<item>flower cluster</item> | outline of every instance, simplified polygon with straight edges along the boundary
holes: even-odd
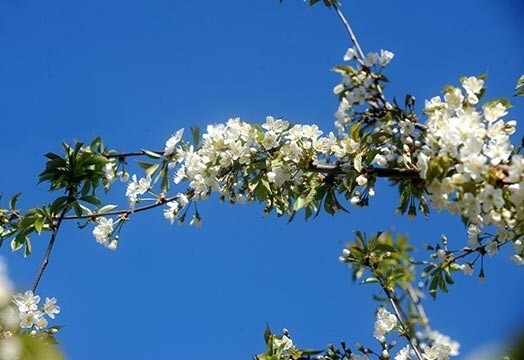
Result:
[[[449,336],[441,334],[440,332],[433,330],[426,331],[417,333],[417,338],[422,339],[421,347],[424,352],[423,354],[426,360],[448,360],[450,356],[455,356],[459,355],[459,351],[460,345],[458,342],[452,340]]]
[[[141,178],[137,181],[137,176],[133,174],[131,182],[129,182],[126,192],[126,196],[128,199],[131,209],[134,209],[137,202],[140,201],[139,195],[142,195],[149,191],[151,187],[151,176],[146,176],[145,178]]]
[[[222,199],[235,203],[249,202],[254,200],[265,201],[272,207],[277,207],[278,213],[290,213],[294,194],[297,198],[307,183],[322,180],[326,175],[306,173],[311,164],[327,163],[331,161],[347,162],[354,158],[360,147],[359,142],[348,136],[340,138],[331,133],[324,137],[316,125],[292,125],[287,121],[268,116],[265,123],[259,126],[249,124],[237,118],[228,120],[226,124],[209,125],[206,132],[202,137],[202,145],[197,149],[182,143],[172,151],[176,154],[170,164],[170,168],[176,168],[174,179],[175,185],[187,180],[191,194],[191,200],[207,199],[212,192],[218,193]],[[173,223],[180,209],[184,207],[187,201],[182,194],[177,194],[177,202],[169,204],[164,214],[167,220]]]
[[[17,293],[13,294],[13,288],[7,276],[5,264],[0,259],[0,359],[19,359],[26,346],[19,335],[24,334],[40,339],[49,337],[58,331],[59,327],[48,327],[48,321],[47,317],[54,319],[56,314],[60,314],[60,308],[57,304],[56,298],[46,298],[45,303],[39,307],[41,298],[30,290],[23,293]]]
[[[502,118],[506,115],[509,104],[504,98],[486,103],[482,110],[475,106],[484,91],[484,82],[482,78],[470,77],[462,80],[463,89],[452,87],[445,88],[444,100],[437,96],[426,102],[425,111],[428,115],[427,128],[424,145],[418,153],[416,165],[420,170],[420,174],[428,183],[427,189],[431,202],[436,209],[445,209],[454,214],[460,215],[468,225],[469,244],[473,249],[477,248],[486,237],[482,237],[482,229],[492,225],[497,228],[497,235],[487,239],[491,242],[486,249],[491,256],[498,250],[498,245],[510,240],[520,245],[524,229],[524,157],[512,152],[513,148],[509,136],[515,132],[516,121],[505,122]],[[522,246],[516,245],[516,253],[512,259],[517,263],[523,263]]]
[[[93,230],[93,235],[98,243],[102,245],[111,250],[116,250],[119,240],[117,235],[111,240],[113,234],[115,230],[114,226],[121,220],[119,219],[115,224],[111,218],[108,219],[104,217],[98,217],[96,220],[98,224]]]
[[[374,335],[374,337],[380,340],[384,340],[384,335],[392,331],[397,325],[397,319],[395,315],[390,313],[383,307],[378,309],[376,316]]]
[[[370,51],[364,59],[359,59],[355,48],[349,48],[344,57],[344,61],[352,61],[357,63],[357,67],[346,65],[336,67],[334,70],[342,74],[342,83],[335,87],[334,93],[340,96],[340,102],[339,107],[335,115],[336,119],[335,123],[335,127],[341,134],[345,133],[350,125],[358,115],[359,111],[358,107],[372,101],[379,99],[383,100],[382,91],[377,81],[383,79],[380,72],[387,66],[394,56],[392,52],[385,50],[381,50],[380,53]]]
[[[42,330],[48,326],[48,321],[45,316],[47,315],[49,318],[54,319],[56,314],[60,313],[60,309],[56,304],[56,298],[47,298],[44,304],[40,308],[38,304],[40,301],[40,296],[34,295],[31,290],[27,290],[24,294],[18,293],[13,296],[13,302],[16,306],[18,311],[20,320],[19,324],[20,328],[35,331]]]

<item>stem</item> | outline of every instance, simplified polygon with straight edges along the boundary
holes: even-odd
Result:
[[[421,323],[425,331],[429,333],[431,329],[429,325],[429,320],[426,314],[424,307],[422,306],[421,299],[416,292],[411,283],[408,283],[405,290],[413,304],[414,304],[420,317]]]
[[[85,219],[95,219],[99,217],[105,216],[124,215],[129,215],[133,213],[137,213],[158,207],[172,201],[176,200],[179,195],[175,195],[175,196],[156,201],[156,203],[140,207],[133,209],[128,209],[115,211],[111,211],[102,213],[96,213],[87,215],[75,216],[64,216],[63,218],[64,220]]]
[[[121,153],[115,154],[111,154],[103,155],[104,157],[109,158],[123,158],[137,156],[143,156],[148,154],[143,150],[141,150],[137,152]],[[161,151],[150,151],[150,152],[163,156],[165,152]]]
[[[50,255],[52,250],[62,221],[65,217],[67,210],[67,205],[62,211],[53,230],[49,244],[39,270],[36,277],[32,287],[33,294],[35,292],[38,286],[40,280],[48,264]]]
[[[371,167],[366,168],[366,173],[378,177],[411,179],[418,180],[422,180],[420,176],[418,171],[410,169],[399,169],[379,168]],[[341,175],[346,174],[348,169],[352,169],[352,167],[345,167],[338,165],[324,165],[319,164],[315,165],[311,165],[306,171],[330,174],[331,175]]]
[[[408,341],[412,349],[419,360],[424,360],[420,350],[416,342],[408,332],[408,329],[406,325],[406,322],[400,310],[395,297],[390,290],[386,287],[384,283],[380,277],[376,277],[379,279],[381,286],[385,293],[393,309],[401,327],[404,333],[404,335]]]
[[[364,66],[365,55],[348,21],[345,17],[342,12],[337,6],[336,4],[333,4],[333,7],[344,26],[350,37],[350,38],[356,49],[358,54],[357,60],[360,64]],[[385,105],[387,102],[381,86],[377,83],[376,85],[380,98]],[[424,124],[416,123],[413,125],[420,130],[425,131],[428,129]]]
[[[351,40],[355,47],[360,58],[361,63],[365,58],[365,56],[351,27],[349,23],[341,11],[336,5],[337,4],[333,4],[333,6],[349,35]]]

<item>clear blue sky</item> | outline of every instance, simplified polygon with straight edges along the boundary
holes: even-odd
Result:
[[[89,140],[100,134],[110,147],[125,151],[143,148],[161,149],[171,133],[180,128],[222,122],[235,115],[252,122],[262,122],[266,115],[282,116],[295,123],[318,123],[325,132],[332,130],[337,101],[331,90],[340,79],[328,69],[340,63],[350,41],[334,12],[319,6],[309,10],[301,0],[286,0],[282,6],[277,0],[177,1],[25,1],[0,1],[0,121],[2,132],[2,172],[0,190],[5,196],[21,191],[23,208],[44,204],[51,198],[45,185],[36,186],[37,174],[44,168],[44,153],[60,150],[60,141]],[[275,330],[287,327],[298,344],[315,349],[343,341],[374,346],[372,288],[351,284],[349,271],[337,260],[345,242],[352,239],[352,231],[394,230],[409,234],[419,250],[425,242],[436,242],[444,232],[455,247],[465,245],[466,235],[459,219],[435,212],[428,222],[422,218],[412,221],[394,214],[397,198],[395,191],[382,183],[370,208],[304,223],[301,219],[286,225],[286,219],[263,218],[260,206],[229,206],[210,201],[199,206],[205,225],[199,229],[171,226],[164,220],[160,209],[133,217],[123,230],[119,249],[114,254],[96,243],[89,229],[79,232],[71,222],[59,236],[47,271],[38,291],[42,296],[56,296],[63,310],[55,323],[67,325],[58,336],[69,359],[151,359],[155,358],[200,359],[245,359],[264,350],[263,331],[267,322]],[[402,100],[407,91],[416,96],[419,105],[462,76],[489,73],[487,97],[511,97],[516,80],[524,72],[523,23],[524,6],[520,0],[364,1],[345,1],[343,9],[351,21],[365,51],[388,49],[396,54],[386,73],[392,82],[386,93]],[[483,286],[474,278],[457,275],[458,284],[437,302],[426,301],[433,326],[461,342],[463,356],[480,345],[506,340],[524,321],[522,272],[503,254],[486,262],[487,277]],[[34,254],[26,260],[19,254],[11,255],[7,246],[0,250],[8,262],[12,278],[20,289],[30,288],[49,238],[34,238]],[[518,98],[508,118],[517,119],[521,136],[524,101]],[[125,205],[125,187],[119,188],[111,201]]]

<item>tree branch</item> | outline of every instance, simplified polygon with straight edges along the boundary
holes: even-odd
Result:
[[[409,298],[414,305],[417,311],[421,321],[422,326],[427,333],[428,333],[432,330],[431,329],[429,325],[429,320],[427,316],[424,308],[422,305],[420,296],[418,295],[416,291],[413,287],[411,283],[408,283],[405,290],[408,295]]]
[[[374,176],[384,178],[409,179],[418,180],[422,180],[420,176],[418,171],[409,169],[400,169],[378,168],[372,166],[365,168],[364,173]],[[335,176],[336,175],[342,175],[346,174],[348,170],[353,169],[353,167],[350,167],[338,165],[327,165],[321,164],[313,165],[313,164],[306,170],[313,172],[324,173]]]
[[[129,215],[133,213],[136,213],[152,209],[160,206],[177,199],[178,195],[166,198],[159,199],[156,203],[132,209],[128,209],[122,210],[112,211],[101,213],[95,213],[87,215],[76,216],[64,216],[63,219],[66,220],[91,219],[95,219],[99,217],[107,216],[124,215]]]
[[[65,219],[65,215],[67,211],[67,206],[62,211],[53,230],[53,232],[44,257],[39,270],[37,274],[34,282],[32,288],[34,294],[38,286],[40,280],[48,264],[50,255],[52,251],[59,229],[63,219]]]
[[[355,47],[360,58],[359,60],[362,64],[365,57],[365,56],[352,29],[349,23],[341,11],[337,6],[336,4],[333,4],[333,6],[344,26],[349,35],[351,40]]]

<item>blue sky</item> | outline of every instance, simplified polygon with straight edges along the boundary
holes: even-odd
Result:
[[[340,63],[350,41],[334,13],[320,6],[310,9],[299,0],[276,1],[106,1],[74,2],[55,0],[46,1],[0,1],[0,122],[2,129],[3,170],[0,179],[0,192],[6,196],[23,191],[20,205],[27,208],[44,204],[52,198],[36,180],[45,163],[44,153],[60,150],[61,141],[88,141],[100,134],[109,146],[126,152],[142,148],[161,149],[169,136],[179,128],[221,122],[238,115],[245,121],[263,122],[266,115],[282,116],[295,123],[317,123],[326,132],[332,130],[337,101],[331,90],[340,78],[328,69]],[[69,359],[137,358],[244,359],[264,350],[263,331],[267,322],[275,330],[287,327],[298,344],[315,349],[341,341],[372,345],[374,303],[370,295],[375,289],[350,283],[350,273],[337,259],[346,241],[351,240],[353,231],[394,230],[409,234],[416,248],[439,239],[443,232],[457,248],[465,244],[465,232],[459,220],[444,214],[433,213],[429,221],[419,218],[412,222],[394,214],[397,198],[395,190],[382,183],[370,208],[311,221],[262,218],[261,206],[227,206],[211,200],[199,206],[205,225],[198,229],[168,225],[159,210],[133,217],[123,230],[119,249],[114,254],[96,243],[89,228],[81,232],[70,222],[59,236],[47,271],[38,291],[42,296],[56,296],[63,311],[55,322],[66,325],[58,337]],[[399,2],[354,0],[343,5],[365,51],[391,50],[396,54],[386,73],[392,82],[385,92],[402,100],[407,92],[416,96],[419,110],[424,100],[439,94],[444,84],[457,84],[459,76],[489,73],[487,98],[510,97],[517,79],[524,71],[522,4],[519,0],[476,0],[425,2],[410,0]],[[461,342],[463,356],[481,345],[502,341],[513,335],[524,318],[522,272],[503,255],[486,261],[487,278],[482,286],[475,278],[459,276],[451,294],[426,303],[433,326]],[[20,289],[30,288],[49,238],[34,238],[34,254],[27,259],[9,253],[9,247],[0,248],[9,265],[11,277]],[[517,119],[521,136],[524,99],[518,98],[508,118]],[[125,206],[125,187],[116,187],[110,201]]]

